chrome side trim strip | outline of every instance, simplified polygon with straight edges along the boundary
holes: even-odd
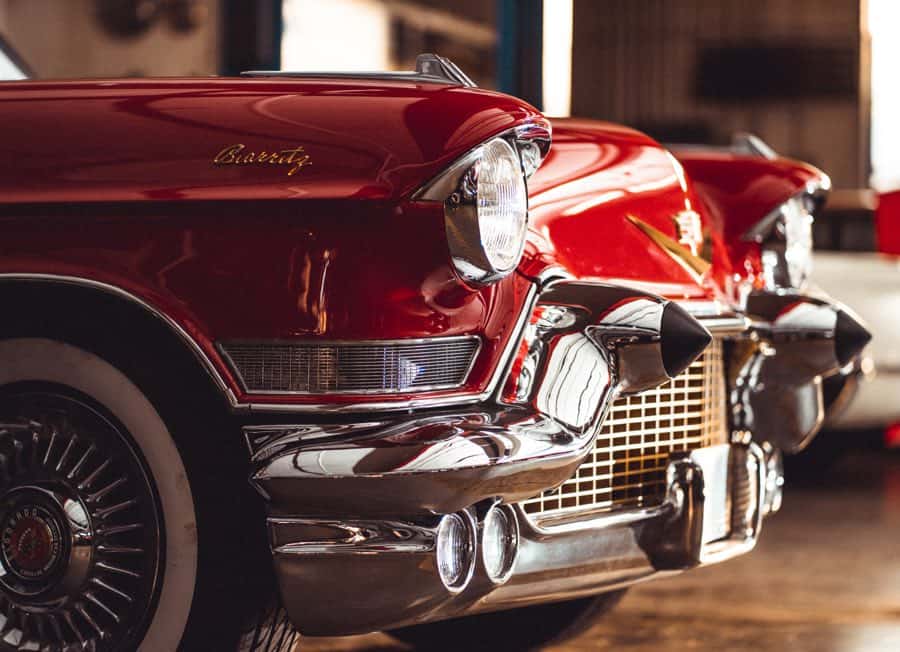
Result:
[[[273,537],[273,552],[282,555],[296,555],[398,553],[420,553],[433,551],[435,545],[436,529],[398,521],[342,521],[299,518],[269,518],[267,522]],[[313,538],[282,543],[277,538],[284,536],[293,539],[304,534]]]
[[[357,402],[346,404],[321,403],[281,404],[252,402],[244,403],[236,403],[232,408],[254,412],[281,413],[313,413],[346,414],[375,411],[405,411],[413,409],[421,409],[443,407],[472,405],[484,400],[481,395],[462,394],[462,395],[421,399],[413,399],[401,401]]]

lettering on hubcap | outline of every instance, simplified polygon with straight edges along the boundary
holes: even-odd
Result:
[[[61,557],[62,539],[58,522],[47,509],[39,505],[24,505],[8,515],[0,531],[0,552],[3,564],[9,571],[25,580],[36,580],[43,579],[55,569]]]

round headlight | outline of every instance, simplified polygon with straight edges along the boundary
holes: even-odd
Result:
[[[761,257],[764,284],[768,290],[789,289],[803,289],[811,275],[813,240],[812,230],[813,218],[805,196],[798,196],[782,204],[773,216],[762,222],[768,224],[766,232],[758,234],[757,238],[761,245]]]
[[[504,140],[496,139],[485,146],[482,158],[477,164],[477,213],[481,243],[488,260],[494,270],[498,272],[509,272],[518,264],[524,242],[527,219],[527,192],[521,165],[513,148]]]
[[[812,268],[812,255],[813,239],[812,232],[813,218],[802,199],[797,198],[785,204],[783,208],[785,241],[785,256],[789,281],[793,288],[802,288],[811,274]]]
[[[462,176],[459,187],[446,202],[446,228],[454,265],[464,280],[477,283],[488,283],[498,280],[513,271],[519,262],[525,243],[528,211],[527,202],[527,188],[521,162],[515,148],[503,138],[497,138],[480,147],[474,161]]]

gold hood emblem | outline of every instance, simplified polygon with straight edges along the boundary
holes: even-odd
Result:
[[[265,150],[255,151],[248,151],[243,143],[236,143],[223,148],[213,159],[213,165],[217,166],[238,165],[261,165],[268,166],[275,165],[287,167],[287,176],[293,176],[303,167],[311,164],[310,157],[305,151],[304,146],[278,150],[270,152]]]
[[[710,269],[710,263],[697,255],[689,243],[696,243],[696,249],[704,242],[698,214],[696,221],[691,220],[689,224],[693,231],[686,237],[680,226],[679,217],[691,211],[686,211],[673,216],[679,235],[679,242],[673,239],[649,224],[631,215],[627,216],[628,220],[638,228],[650,239],[691,275],[698,283],[702,281],[702,277]],[[699,238],[696,236],[699,231]]]

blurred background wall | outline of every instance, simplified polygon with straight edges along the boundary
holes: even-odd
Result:
[[[868,173],[868,82],[860,0],[605,0],[601,12],[594,0],[575,0],[572,112],[577,115],[600,117],[639,127],[662,140],[727,143],[735,131],[759,133],[774,148],[825,168],[839,187],[866,185]]]
[[[92,76],[210,75],[218,72],[220,63],[219,40],[219,1],[187,3],[183,12],[156,13],[153,3],[105,2],[94,0],[0,0],[0,31],[21,54],[39,76],[49,78]]]
[[[733,133],[751,130],[780,152],[815,163],[830,172],[837,188],[856,189],[868,186],[874,165],[878,178],[900,181],[900,126],[895,118],[900,108],[893,61],[899,61],[900,0],[513,0],[0,0],[0,31],[42,77],[238,74],[243,69],[409,69],[419,52],[437,52],[454,60],[481,85],[517,94],[554,114],[599,118],[633,125],[664,141],[727,143]],[[878,13],[885,37],[871,43],[868,13]]]

